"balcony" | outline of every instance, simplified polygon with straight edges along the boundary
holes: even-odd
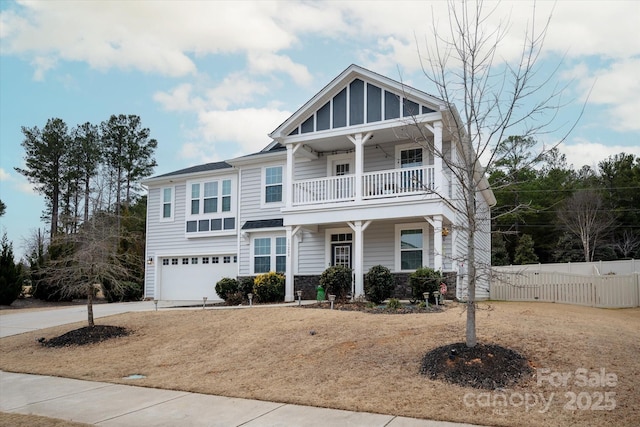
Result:
[[[361,200],[384,199],[395,199],[408,196],[421,196],[427,199],[439,199],[443,197],[451,197],[451,187],[448,177],[442,174],[436,179],[435,168],[431,165],[412,168],[394,169],[364,173],[359,180],[356,175],[348,175],[293,181],[293,192],[292,207],[356,201],[358,197],[357,186],[361,186]]]

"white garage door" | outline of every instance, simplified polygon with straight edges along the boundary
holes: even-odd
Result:
[[[201,301],[205,295],[210,300],[220,300],[215,291],[215,285],[222,277],[230,277],[235,278],[237,274],[237,257],[232,254],[227,255],[204,255],[161,258],[160,262],[161,266],[159,300],[178,300]]]

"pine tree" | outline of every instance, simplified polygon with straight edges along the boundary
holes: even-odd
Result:
[[[57,233],[59,222],[59,212],[60,198],[65,170],[64,156],[67,154],[70,140],[67,126],[64,121],[58,118],[53,118],[48,120],[42,131],[37,127],[30,128],[22,127],[22,132],[25,138],[21,145],[25,148],[25,168],[14,168],[17,172],[25,176],[31,184],[35,184],[35,190],[45,196],[47,206],[45,210],[51,214],[49,218],[51,227],[50,232],[51,238]]]
[[[9,305],[18,298],[22,290],[22,281],[20,269],[15,263],[14,258],[12,245],[8,240],[6,232],[5,232],[0,242],[0,246],[1,250],[0,255],[0,305]]]
[[[518,244],[516,248],[514,259],[514,263],[518,265],[533,264],[538,262],[538,257],[534,251],[534,244],[533,240],[529,234],[523,234],[520,238]]]

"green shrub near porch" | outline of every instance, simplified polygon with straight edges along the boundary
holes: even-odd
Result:
[[[443,280],[441,272],[428,267],[421,267],[409,276],[409,284],[411,288],[413,301],[420,301],[424,300],[423,292],[429,292],[429,301],[435,303],[435,300],[432,294],[435,291],[439,291],[440,287],[440,284]]]
[[[379,304],[388,298],[392,296],[395,286],[394,278],[389,269],[381,265],[377,265],[372,267],[366,274],[364,288],[366,298],[370,301]]]
[[[322,272],[319,281],[320,285],[325,289],[326,295],[335,295],[337,300],[346,300],[347,294],[351,291],[352,281],[352,269],[342,266],[331,266]]]

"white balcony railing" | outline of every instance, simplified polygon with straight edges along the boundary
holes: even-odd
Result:
[[[423,195],[430,198],[445,197],[450,197],[450,184],[446,176],[441,175],[440,184],[441,190],[435,188],[435,170],[433,166],[377,171],[363,174],[360,184],[356,180],[355,175],[348,175],[332,177],[327,177],[297,181],[293,182],[293,206],[353,201],[356,197],[356,185],[362,185],[362,196],[364,200],[371,199],[397,197],[413,195]]]

